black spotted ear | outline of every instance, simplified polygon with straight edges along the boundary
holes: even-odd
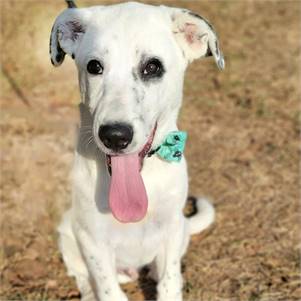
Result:
[[[188,10],[179,9],[175,8],[169,8],[169,12],[172,22],[172,30],[176,40],[181,48],[186,59],[190,62],[198,58],[209,56],[213,56],[217,65],[220,69],[224,69],[225,65],[224,58],[219,46],[217,35],[212,25],[204,18]]]
[[[87,23],[89,16],[89,10],[82,8],[81,9],[75,8],[70,8],[62,12],[57,18],[52,28],[50,39],[50,51],[51,61],[54,66],[59,66],[64,60],[66,54],[70,55],[73,59],[75,57],[77,49],[86,31]]]

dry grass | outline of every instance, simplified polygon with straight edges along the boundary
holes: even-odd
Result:
[[[184,287],[185,300],[300,300],[300,228],[299,151],[300,99],[300,5],[296,2],[236,2],[159,1],[151,3],[165,3],[193,9],[211,20],[219,32],[227,64],[226,70],[219,74],[211,59],[195,62],[188,70],[185,86],[185,97],[179,125],[190,133],[186,154],[189,164],[191,194],[210,196],[216,206],[217,220],[213,228],[204,234],[193,237],[188,252],[183,261]],[[2,249],[0,254],[1,284],[1,299],[35,300],[78,299],[79,295],[73,280],[68,278],[57,250],[55,229],[62,211],[68,206],[70,199],[68,176],[72,161],[74,129],[78,119],[76,106],[78,97],[75,69],[70,60],[59,69],[51,68],[48,56],[48,36],[52,21],[63,6],[62,1],[46,1],[42,4],[36,1],[1,1],[2,21],[2,62],[30,100],[34,108],[28,109],[13,92],[6,80],[2,76],[1,115],[1,229]],[[124,287],[132,300],[143,300],[143,293],[148,298],[154,298],[154,285],[143,274],[140,281]],[[92,1],[81,1],[82,5]]]

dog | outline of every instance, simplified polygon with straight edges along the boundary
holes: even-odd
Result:
[[[120,301],[128,300],[119,284],[137,279],[139,270],[146,265],[150,266],[150,274],[157,282],[157,301],[182,301],[181,258],[186,252],[190,236],[207,228],[214,221],[215,213],[213,206],[205,198],[196,201],[197,214],[187,219],[183,213],[188,191],[187,165],[183,154],[186,134],[177,129],[177,118],[182,100],[184,73],[188,64],[198,58],[212,56],[220,69],[224,69],[224,60],[215,30],[206,19],[186,9],[161,6],[155,6],[132,2],[112,5],[77,8],[73,1],[67,1],[68,7],[56,19],[52,29],[50,41],[50,53],[52,64],[57,67],[63,62],[66,54],[73,58],[78,70],[81,99],[80,108],[80,122],[72,176],[72,207],[64,214],[58,229],[60,250],[69,275],[74,276],[83,300]]]

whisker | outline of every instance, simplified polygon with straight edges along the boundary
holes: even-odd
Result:
[[[91,132],[92,133],[93,132],[92,129],[87,128],[85,129],[80,129],[80,131],[85,133],[86,132]]]
[[[94,140],[93,137],[90,137],[90,138],[85,147],[86,147],[86,150],[90,144],[93,144],[91,143],[95,141]]]
[[[92,128],[88,127],[84,128],[79,128],[80,132],[87,132],[90,131],[88,132],[93,132]]]
[[[88,128],[92,130],[92,126],[87,126],[89,125],[85,126],[86,125],[82,126],[81,125],[80,130],[82,128],[83,129],[87,129]]]

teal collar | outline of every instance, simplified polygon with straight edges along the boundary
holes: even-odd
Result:
[[[160,158],[169,162],[180,162],[183,155],[184,150],[186,141],[187,139],[187,133],[182,131],[173,131],[168,134],[161,145],[156,149],[149,152],[148,155],[149,157],[153,155],[153,154],[157,154]]]

